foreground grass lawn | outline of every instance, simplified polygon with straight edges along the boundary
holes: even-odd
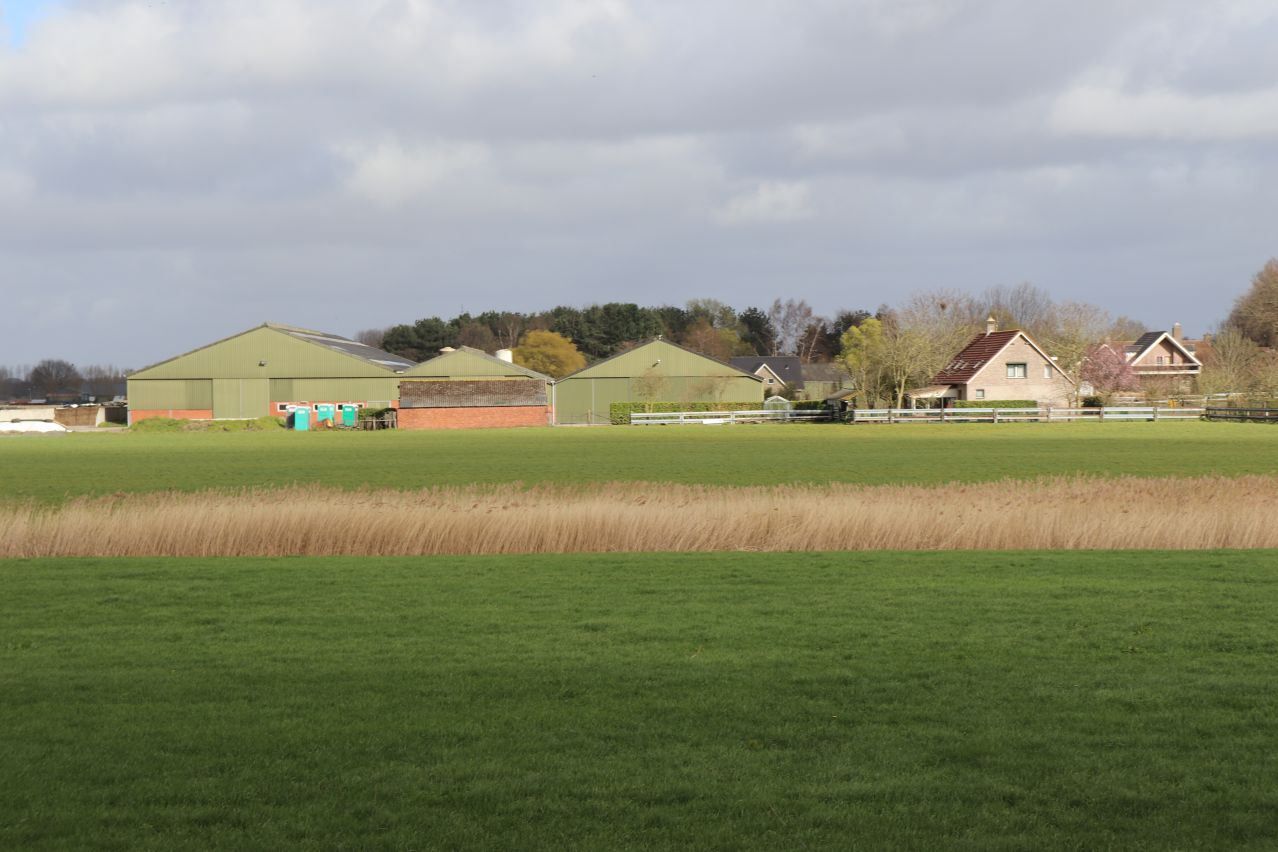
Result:
[[[826,425],[489,430],[451,432],[84,434],[0,438],[0,462],[5,496],[56,501],[70,495],[174,489],[186,490],[313,482],[342,486],[416,487],[505,482],[539,483],[639,481],[741,485],[795,482],[930,483],[1071,474],[1172,476],[1260,474],[1278,473],[1278,431],[1256,424],[1186,423],[1034,424],[919,424],[867,426]]]
[[[375,560],[91,560],[0,563],[0,848],[746,848],[1271,848],[1278,829],[1274,685],[1278,680],[1278,553],[1179,553],[1169,554],[739,554]]]

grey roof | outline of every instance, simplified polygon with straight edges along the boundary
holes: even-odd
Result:
[[[797,387],[804,381],[803,366],[799,357],[795,356],[755,356],[736,356],[730,359],[730,365],[744,372],[755,374],[764,364],[788,386]]]
[[[414,366],[414,361],[335,334],[271,323],[267,323],[268,327],[307,342],[322,346],[354,357],[381,368],[396,371],[400,371]]]
[[[1136,340],[1132,345],[1136,352],[1142,352],[1154,344],[1165,332],[1159,331],[1147,331]]]

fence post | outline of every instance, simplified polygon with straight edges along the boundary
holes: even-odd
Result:
[[[995,425],[999,423],[999,409],[996,407],[992,409],[993,413],[992,421]]]
[[[1159,410],[1157,406],[1154,406],[1153,411],[1153,422],[1157,422],[1159,418]]]
[[[1102,423],[1105,418],[1105,409],[1103,405],[1099,410],[1099,419]]]

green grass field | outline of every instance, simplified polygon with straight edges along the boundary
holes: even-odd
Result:
[[[58,500],[71,495],[174,489],[187,490],[320,482],[330,485],[406,488],[476,483],[649,481],[738,485],[794,482],[933,483],[1063,474],[1132,475],[1272,474],[1278,470],[1278,431],[1258,424],[1180,423],[841,426],[835,425],[488,430],[450,432],[89,434],[0,438],[0,464],[7,497]]]
[[[231,849],[334,848],[1186,849],[1271,848],[1278,833],[1278,781],[1273,770],[1278,672],[1278,553],[685,555],[378,560],[73,561],[0,563],[0,848]]]

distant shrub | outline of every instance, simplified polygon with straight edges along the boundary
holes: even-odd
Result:
[[[763,401],[756,402],[626,402],[612,403],[609,408],[611,425],[629,425],[631,413],[705,412],[762,410]]]
[[[130,427],[130,431],[139,432],[222,432],[267,431],[284,428],[285,422],[283,418],[271,416],[265,416],[254,419],[240,420],[191,420],[162,417],[147,418]]]
[[[1105,403],[1103,397],[1093,395],[1083,397],[1081,404],[1083,408],[1099,408],[1104,407]]]
[[[1030,400],[955,400],[953,408],[1000,409],[1034,408],[1038,405],[1036,401]]]

